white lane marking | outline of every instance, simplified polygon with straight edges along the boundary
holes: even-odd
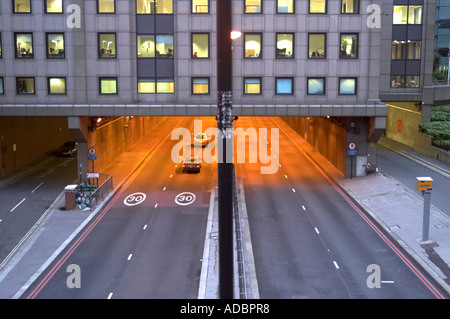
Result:
[[[129,255],[127,259],[128,261],[131,260],[132,256],[132,254],[129,254]]]
[[[315,230],[317,234],[319,234],[319,230],[315,227]]]
[[[164,187],[163,190],[164,192],[166,189],[166,187]]]
[[[32,194],[41,186],[45,183],[43,182],[42,182],[32,191],[31,192]]]
[[[148,224],[144,225],[143,230],[146,230],[147,226],[147,225]]]
[[[12,212],[27,199],[25,198],[21,200],[15,207],[10,210],[10,212]]]
[[[305,206],[302,205],[302,209],[305,210],[306,210]]]
[[[112,291],[108,296],[107,299],[111,299],[113,295]]]
[[[284,175],[286,179],[288,178],[287,175]]]
[[[381,283],[387,283],[392,284],[395,282],[393,281],[381,281]]]
[[[293,188],[292,189],[292,190],[295,194],[295,189]]]
[[[158,206],[158,203],[156,203],[154,207],[155,208],[159,207]]]
[[[335,265],[336,269],[339,269],[339,267],[336,261],[333,261],[334,265]]]

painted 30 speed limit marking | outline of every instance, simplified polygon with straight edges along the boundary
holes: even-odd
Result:
[[[134,206],[142,203],[146,198],[146,194],[142,193],[134,193],[127,196],[124,201],[124,204],[128,206]]]
[[[195,194],[194,194],[190,192],[185,192],[178,194],[175,198],[175,203],[179,205],[184,206],[192,204],[195,200],[196,198]]]

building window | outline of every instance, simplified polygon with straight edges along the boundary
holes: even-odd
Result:
[[[155,56],[155,36],[153,35],[138,35],[137,38],[137,54],[138,58],[154,58]]]
[[[359,0],[342,0],[341,5],[341,13],[346,14],[355,14],[359,13]]]
[[[0,60],[3,56],[2,55],[2,41],[1,32],[0,34]]]
[[[342,95],[356,95],[357,91],[357,79],[355,78],[339,78],[339,94]]]
[[[322,33],[310,33],[309,35],[308,48],[309,53],[308,54],[308,58],[316,59],[317,58],[322,59],[326,58],[326,34]]]
[[[63,0],[46,0],[45,12],[48,13],[63,13]]]
[[[309,0],[309,13],[327,13],[327,0]]]
[[[173,35],[156,35],[156,56],[159,58],[173,58],[174,50]]]
[[[294,0],[277,0],[277,13],[294,13]]]
[[[174,80],[171,78],[167,78],[165,79],[157,79],[156,84],[156,93],[174,93]]]
[[[0,77],[0,95],[3,95],[4,93],[4,82],[3,77]]]
[[[410,76],[397,75],[399,76],[391,76],[391,87],[394,88],[415,88],[419,87],[420,81],[420,76],[416,75]]]
[[[116,34],[114,33],[99,33],[98,36],[98,41],[99,53],[98,57],[103,59],[104,58],[116,58]]]
[[[97,12],[100,13],[115,13],[115,0],[97,0]]]
[[[276,94],[281,95],[292,95],[293,93],[293,82],[294,82],[293,78],[276,78],[275,81],[276,90]]]
[[[64,34],[62,33],[47,33],[47,58],[64,58],[65,56],[64,38]]]
[[[409,5],[411,6],[403,5],[394,5],[393,8],[393,24],[422,24],[422,5]]]
[[[292,33],[277,33],[276,38],[276,58],[293,58],[294,56],[294,34]]]
[[[195,95],[206,95],[210,94],[209,78],[192,78],[192,94]]]
[[[262,0],[245,0],[245,13],[262,13]]]
[[[249,59],[257,58],[261,58],[262,39],[262,35],[260,33],[256,34],[252,33],[246,33],[248,34],[244,34],[244,45],[245,49],[244,54],[244,58],[251,58]]]
[[[136,0],[136,10],[137,14],[173,14],[173,0]],[[207,1],[209,0],[204,0]]]
[[[35,79],[32,77],[17,77],[16,80],[17,94],[35,94]]]
[[[396,40],[392,41],[392,60],[407,59],[420,59],[421,57],[421,41],[399,41]]]
[[[13,2],[13,13],[31,13],[31,0],[12,0]]]
[[[209,34],[205,33],[193,33],[192,36],[192,58],[209,58]]]
[[[244,78],[244,94],[249,95],[257,94],[261,94],[261,78]]]
[[[33,37],[32,33],[15,33],[16,53],[16,58],[32,58],[34,57],[33,46]]]
[[[53,95],[53,94],[58,95],[65,95],[66,93],[66,78],[62,77],[52,77],[48,78],[48,94]]]
[[[138,93],[145,94],[152,93],[156,93],[156,83],[155,79],[141,78],[139,78],[138,81]]]
[[[100,78],[99,81],[99,91],[101,95],[117,95],[117,78]]]
[[[209,13],[209,0],[191,0],[192,2],[192,13]]]
[[[358,34],[341,34],[340,37],[340,58],[343,59],[357,59],[358,57]]]
[[[155,4],[156,10],[155,10],[157,14],[173,14],[173,0],[155,0]]]
[[[325,78],[321,77],[323,78],[308,78],[307,81],[307,94],[310,95],[324,95],[325,93]]]

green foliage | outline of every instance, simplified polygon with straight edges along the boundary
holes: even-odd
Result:
[[[431,122],[419,124],[419,129],[420,131],[433,137],[433,145],[441,148],[446,150],[450,150],[450,105],[441,106],[432,108],[431,113]]]

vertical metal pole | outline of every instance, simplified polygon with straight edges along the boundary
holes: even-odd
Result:
[[[222,152],[218,157],[218,199],[219,247],[219,298],[224,299],[233,299],[234,274],[233,265],[234,265],[233,254],[233,229],[232,180],[233,162],[227,162],[227,155],[226,151],[227,147],[233,140],[232,129],[233,125],[231,96],[232,86],[232,68],[231,17],[231,0],[217,0],[216,4],[217,38],[217,70],[218,106],[217,123],[219,132],[219,136],[222,140]]]
[[[424,200],[423,219],[422,240],[424,242],[429,240],[429,226],[430,216],[431,196],[431,191],[427,190],[428,191],[423,191]]]

